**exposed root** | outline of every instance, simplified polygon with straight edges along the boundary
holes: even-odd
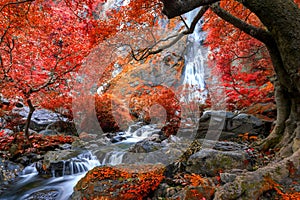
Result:
[[[296,176],[300,176],[300,148],[291,156],[286,158],[279,162],[275,163],[271,163],[265,167],[261,168],[254,172],[247,172],[238,177],[232,182],[226,184],[218,188],[215,194],[215,200],[220,200],[224,199],[229,200],[237,199],[239,200],[258,199],[265,192],[274,189],[274,183],[280,183],[282,180],[291,179]]]

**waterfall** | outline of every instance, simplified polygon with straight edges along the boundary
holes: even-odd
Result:
[[[185,69],[182,77],[183,89],[183,95],[180,101],[189,103],[190,102],[199,102],[204,103],[206,96],[206,92],[204,92],[205,88],[205,66],[206,62],[207,51],[202,45],[205,38],[205,33],[201,29],[202,23],[198,22],[195,28],[194,33],[187,37],[187,45],[185,55]],[[191,23],[194,17],[198,12],[198,9],[196,9],[186,14],[185,15],[186,21],[188,25]]]

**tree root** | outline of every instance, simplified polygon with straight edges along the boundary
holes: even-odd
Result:
[[[254,172],[247,172],[238,177],[232,182],[226,184],[217,188],[215,195],[214,200],[241,200],[258,199],[265,192],[274,189],[274,185],[273,183],[277,182],[278,183],[283,180],[290,179],[296,176],[300,176],[300,148],[294,154],[289,157],[284,159],[279,162],[274,162]]]

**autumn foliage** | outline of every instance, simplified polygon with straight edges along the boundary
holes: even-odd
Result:
[[[30,134],[29,141],[30,139],[30,144],[29,144],[25,141],[27,140],[23,132],[20,132],[16,134],[12,135],[8,135],[6,134],[2,131],[0,131],[0,141],[1,145],[0,147],[0,151],[6,151],[10,153],[2,155],[5,158],[15,158],[18,156],[30,153],[38,153],[42,154],[43,152],[56,149],[60,144],[64,144],[67,143],[71,144],[74,140],[74,138],[70,136],[61,135],[45,136],[35,133],[31,135]]]
[[[205,44],[210,48],[211,52],[208,57],[209,59],[209,65],[212,69],[212,75],[219,75],[221,79],[221,83],[215,83],[225,88],[226,94],[227,105],[229,109],[240,109],[248,106],[254,103],[261,102],[268,102],[273,101],[273,93],[274,87],[272,82],[274,75],[272,64],[266,48],[262,43],[243,32],[227,22],[221,19],[210,10],[205,17],[206,21],[204,25],[204,30],[208,32]],[[262,24],[257,17],[243,6],[235,1],[226,0],[222,0],[220,6],[230,11],[230,13],[252,25],[263,28]]]
[[[141,200],[155,190],[163,179],[164,168],[161,166],[131,165],[119,168],[117,167],[111,167],[107,166],[97,167],[87,173],[85,177],[78,182],[75,188],[75,194],[78,190],[81,194],[81,199],[98,199],[115,200],[119,199],[130,200]]]

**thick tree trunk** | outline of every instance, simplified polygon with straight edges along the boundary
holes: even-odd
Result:
[[[292,0],[247,0],[245,1],[241,1],[243,4],[257,15],[270,32],[275,41],[275,44],[267,44],[271,56],[278,81],[275,85],[275,91],[277,107],[277,122],[274,129],[263,145],[263,150],[272,147],[280,148],[280,155],[287,156],[296,151],[299,147],[299,142],[300,136],[299,132],[300,126],[300,55],[300,10]]]

